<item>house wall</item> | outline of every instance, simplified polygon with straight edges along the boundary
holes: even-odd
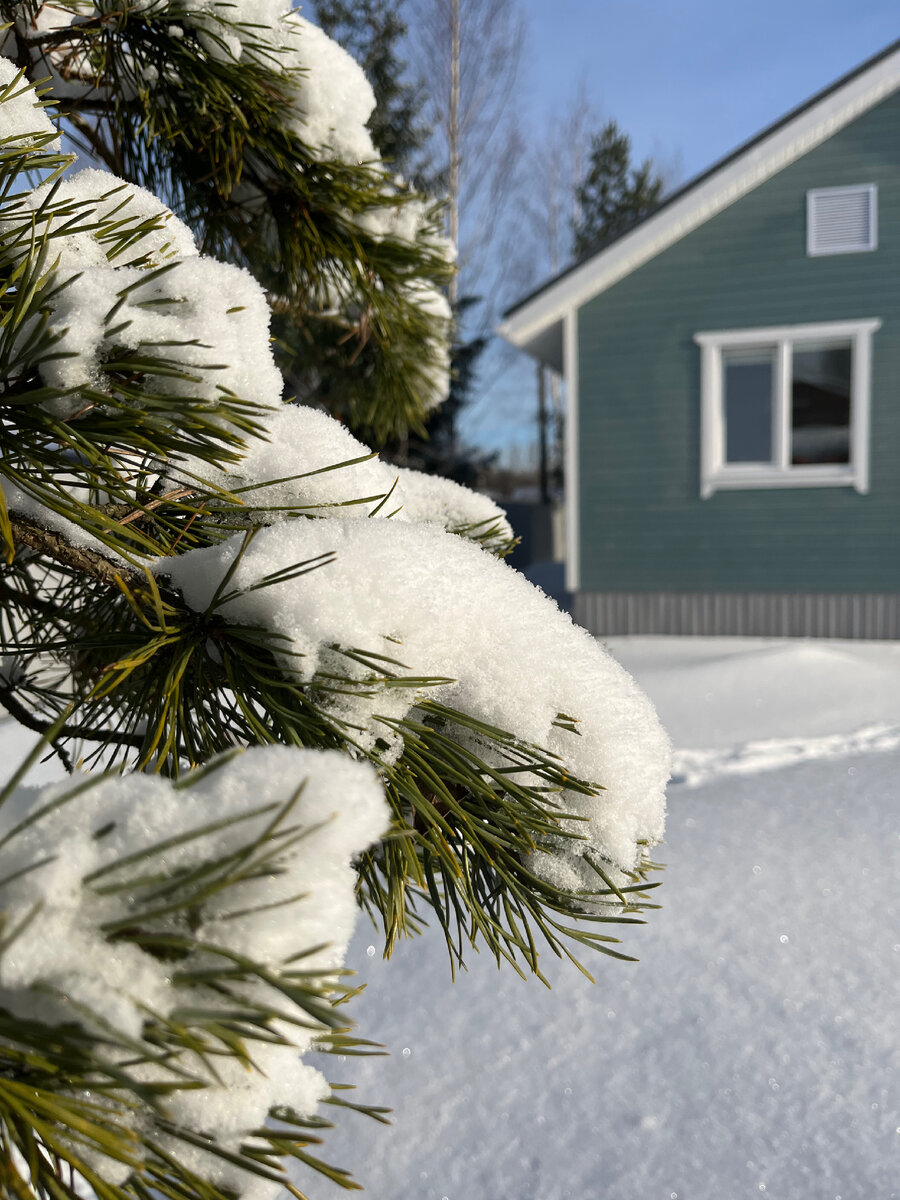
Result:
[[[578,313],[579,413],[580,590],[584,593],[878,593],[900,593],[900,95],[889,98],[586,305]],[[878,317],[883,322],[873,341],[870,493],[862,496],[850,488],[719,491],[702,501],[699,492],[700,414],[700,350],[692,338],[699,331]],[[814,258],[806,257],[806,193],[809,188],[877,183],[879,188],[879,246],[875,252]]]

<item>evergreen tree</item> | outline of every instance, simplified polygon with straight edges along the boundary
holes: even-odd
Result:
[[[0,1193],[23,1200],[152,1200],[270,1200],[282,1187],[304,1196],[291,1166],[352,1183],[318,1157],[323,1111],[356,1108],[301,1056],[314,1048],[346,1054],[359,1046],[347,1029],[343,959],[358,904],[383,927],[385,952],[433,912],[456,964],[471,944],[542,978],[541,955],[590,948],[622,958],[608,925],[633,923],[646,901],[650,846],[660,838],[668,746],[648,702],[602,650],[498,560],[512,533],[493,503],[451,483],[389,466],[323,412],[285,403],[268,333],[272,313],[300,307],[319,374],[351,401],[357,384],[387,431],[421,420],[407,383],[446,375],[446,311],[437,288],[449,260],[425,207],[395,186],[375,155],[360,167],[368,109],[362,74],[326,37],[277,3],[3,4],[10,25],[0,51],[0,703],[43,741],[0,790]],[[51,116],[123,174],[70,169]],[[72,778],[49,788],[28,786],[28,767],[49,748]],[[245,269],[198,252],[198,244],[256,264],[267,292]],[[379,365],[359,374],[367,339],[379,343]],[[50,77],[43,106],[31,86]]]
[[[586,170],[582,182],[576,187],[576,213],[573,249],[576,258],[582,257],[607,241],[620,235],[657,206],[663,190],[663,180],[649,158],[636,168],[631,162],[631,140],[614,121],[609,121],[600,132],[592,137]]]

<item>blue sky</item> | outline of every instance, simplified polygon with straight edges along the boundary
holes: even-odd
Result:
[[[900,36],[900,5],[894,0],[741,0],[519,0],[530,26],[522,73],[524,122],[540,128],[549,113],[565,108],[583,80],[588,97],[603,117],[613,117],[632,137],[636,157],[652,155],[667,163],[678,162],[683,183]],[[489,446],[532,439],[531,414],[534,404],[531,368],[509,369],[471,416],[468,426],[474,439]]]
[[[564,104],[582,78],[592,100],[631,133],[639,155],[657,148],[680,151],[688,178],[900,36],[900,8],[895,0],[757,0],[753,3],[711,0],[519,0],[531,27],[522,80],[533,89],[533,104],[538,110]]]

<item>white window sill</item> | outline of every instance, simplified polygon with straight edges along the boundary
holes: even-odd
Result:
[[[851,487],[864,494],[868,489],[852,467],[820,465],[800,466],[787,469],[750,464],[746,467],[734,467],[717,473],[702,481],[701,497],[705,499],[718,490],[817,488],[824,487]]]

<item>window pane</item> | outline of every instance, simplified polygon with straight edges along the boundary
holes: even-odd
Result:
[[[772,429],[773,383],[775,376],[775,347],[726,350],[723,355],[726,435],[725,439],[726,463],[768,463],[772,461]]]
[[[793,348],[792,411],[792,465],[817,463],[846,464],[850,462],[850,406],[852,345],[848,342],[796,342]]]

